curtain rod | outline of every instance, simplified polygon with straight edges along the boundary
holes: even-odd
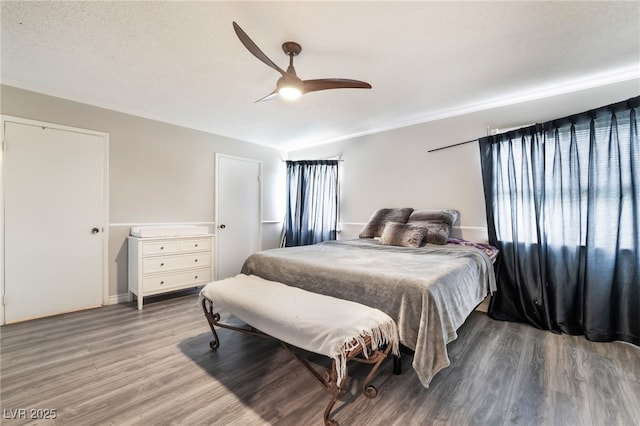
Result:
[[[508,132],[514,130],[526,127],[532,126],[534,124],[528,124],[526,125],[521,125],[514,127],[510,127],[505,129],[501,129],[497,128],[491,129],[488,125],[486,128],[487,132],[487,136],[495,135],[495,134]],[[462,145],[478,141],[480,138],[475,139],[446,146],[433,149],[426,151],[429,153],[450,148],[453,147]]]
[[[320,161],[329,160],[336,160],[340,162],[341,162],[345,161],[342,158],[343,154],[339,154],[334,156],[326,158],[311,160],[286,160],[281,157],[280,158],[282,162],[293,161],[313,161],[322,160]]]
[[[441,150],[447,149],[453,147],[462,145],[478,141],[480,139],[476,138],[478,139],[475,139],[467,141],[454,144],[446,146],[433,149],[426,151],[429,153]]]
[[[332,160],[334,159],[329,159],[305,160],[287,160],[281,159],[282,162],[293,161],[327,161]],[[343,162],[345,161],[341,159],[340,159],[334,161]]]

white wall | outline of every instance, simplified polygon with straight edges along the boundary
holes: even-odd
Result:
[[[291,152],[288,157],[293,160],[326,158],[343,155],[343,180],[341,206],[342,238],[354,238],[375,209],[383,207],[411,207],[418,209],[455,208],[461,212],[460,230],[465,238],[472,240],[486,240],[486,218],[478,146],[477,142],[431,153],[428,150],[485,136],[487,127],[503,129],[551,120],[630,98],[640,94],[640,80],[625,82],[458,116],[350,139],[330,144]]]
[[[261,146],[6,86],[1,86],[1,113],[14,116],[110,133],[110,201],[109,294],[113,296],[125,294],[127,290],[126,236],[132,223],[205,223],[211,226],[214,219],[214,156],[216,152],[263,160],[263,249],[278,246],[284,210],[284,166],[281,160],[286,154]],[[550,120],[640,95],[640,83],[635,80],[626,82],[410,126],[289,153],[289,159],[311,159],[332,157],[341,154],[344,161],[341,217],[343,238],[355,237],[374,209],[382,207],[453,208],[460,210],[463,237],[474,240],[486,239],[486,220],[477,142],[433,153],[426,153],[429,149],[473,139],[485,135],[487,126],[505,128]]]
[[[215,152],[261,160],[263,165],[263,248],[278,247],[284,211],[284,185],[285,167],[281,160],[286,154],[266,147],[121,113],[6,86],[1,86],[1,113],[13,116],[110,133],[109,170],[109,293],[112,297],[127,294],[127,258],[126,237],[132,224],[159,223],[190,223],[207,224],[214,231],[214,165]]]

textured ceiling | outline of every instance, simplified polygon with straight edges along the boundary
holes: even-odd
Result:
[[[110,2],[13,2],[1,1],[2,83],[286,150],[476,110],[551,93],[640,78],[640,2],[239,2]],[[253,57],[241,44],[232,29],[232,21],[237,21],[262,50],[283,69],[288,61],[280,47],[287,40],[301,43],[303,52],[294,60],[299,77],[307,79],[338,77],[363,80],[372,84],[372,90],[344,89],[310,93],[293,103],[278,99],[259,103],[253,102],[272,91],[279,74]]]

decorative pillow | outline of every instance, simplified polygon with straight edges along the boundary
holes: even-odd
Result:
[[[387,245],[416,248],[420,246],[427,233],[427,228],[421,226],[394,222],[387,222],[384,227],[380,240],[380,244]]]
[[[412,212],[407,223],[426,227],[429,230],[424,240],[428,243],[443,245],[447,244],[447,239],[451,232],[452,225],[458,221],[459,217],[459,211],[451,209],[445,209],[443,210],[420,210]]]
[[[361,231],[359,235],[360,238],[372,238],[381,236],[387,222],[391,222],[406,223],[414,208],[384,208],[375,211],[370,218],[368,222]]]
[[[433,222],[433,221],[446,223],[451,226],[452,226],[458,221],[460,214],[458,210],[448,209],[441,210],[417,210],[413,211],[408,220],[408,222]]]
[[[427,222],[415,222],[409,224],[416,225],[424,227],[427,229],[427,233],[424,240],[428,243],[443,245],[447,244],[447,240],[449,236],[450,232],[450,227],[447,223]]]

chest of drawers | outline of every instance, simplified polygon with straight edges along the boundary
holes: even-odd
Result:
[[[136,296],[138,309],[142,310],[144,297],[203,285],[213,280],[214,276],[213,241],[214,235],[201,235],[190,237],[141,238],[132,236],[128,236],[128,292]]]

